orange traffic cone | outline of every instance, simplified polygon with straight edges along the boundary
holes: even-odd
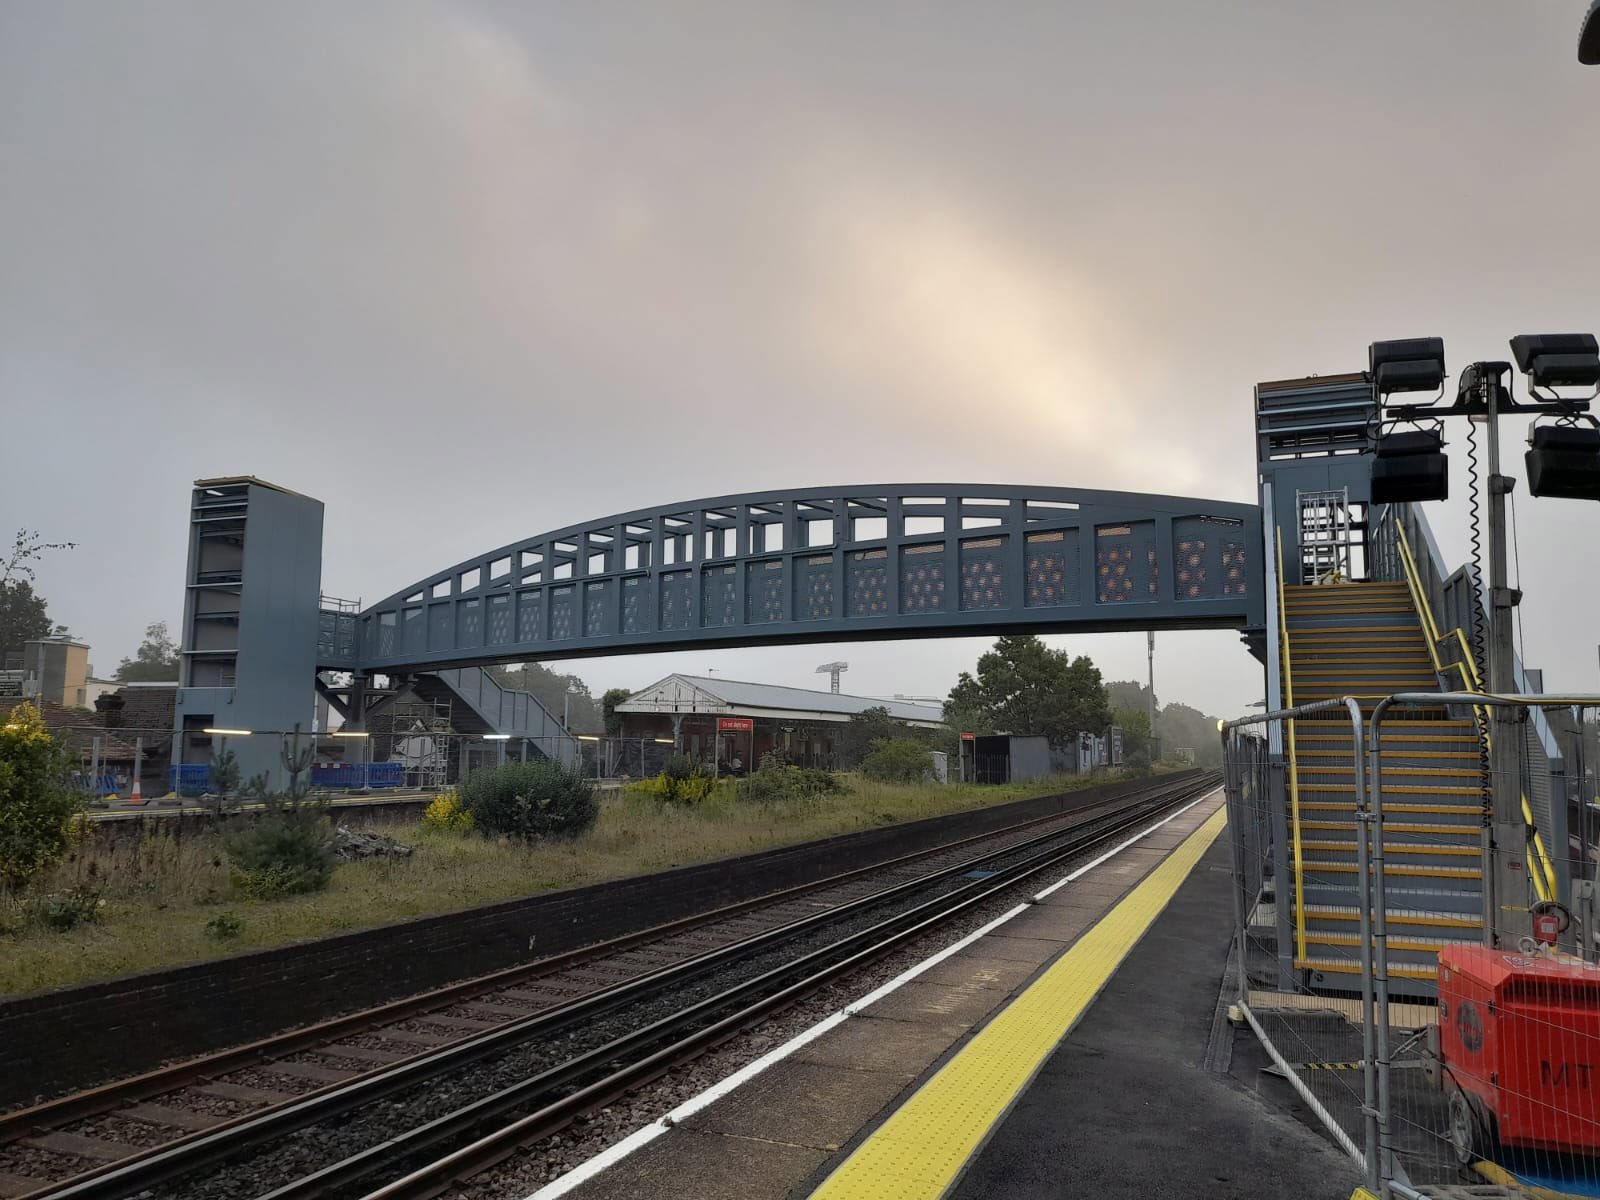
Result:
[[[140,780],[136,774],[132,781],[132,786],[129,798],[130,804],[137,805],[144,805],[144,799],[142,798]]]

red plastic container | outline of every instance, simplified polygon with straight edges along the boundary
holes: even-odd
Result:
[[[1600,1155],[1600,967],[1563,955],[1528,955],[1473,946],[1450,946],[1439,952],[1440,1053],[1448,1089],[1452,1081],[1491,1122],[1487,1134],[1505,1146]]]

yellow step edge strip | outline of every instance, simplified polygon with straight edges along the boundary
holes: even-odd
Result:
[[[1386,921],[1391,927],[1399,924],[1443,928],[1481,929],[1481,921],[1468,917],[1407,915],[1397,910],[1389,910]],[[1309,916],[1332,920],[1360,921],[1360,913],[1356,910],[1342,911],[1338,910],[1322,911],[1313,906],[1308,911]]]
[[[1361,970],[1360,962],[1322,959],[1297,959],[1294,964],[1297,969],[1320,971],[1326,973],[1359,974]],[[1389,976],[1419,979],[1434,979],[1438,976],[1436,967],[1417,964],[1400,964],[1390,963],[1388,969]]]
[[[1225,826],[1225,813],[1220,809],[997,1015],[849,1155],[811,1195],[813,1200],[935,1200],[944,1195],[1015,1099],[1094,1000],[1127,955],[1161,913]]]

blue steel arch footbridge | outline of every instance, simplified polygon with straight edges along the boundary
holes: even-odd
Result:
[[[379,673],[698,647],[1054,631],[1260,627],[1264,622],[1261,515],[1258,506],[1178,497],[1073,489],[918,483],[734,495],[631,512],[522,539],[437,571],[358,613],[325,614],[318,667]]]

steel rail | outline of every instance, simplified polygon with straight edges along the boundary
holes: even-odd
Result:
[[[978,843],[1104,809],[1126,799],[1117,795],[947,842],[678,919],[378,1005],[23,1108],[0,1114],[0,1146],[87,1116],[99,1115],[237,1070],[267,1065],[274,1059],[442,1007],[476,998],[511,985],[526,983],[738,915],[781,904],[793,899]],[[362,1074],[379,1074],[387,1066]],[[260,1113],[246,1113],[240,1120]]]
[[[973,870],[976,865],[1070,835],[1078,828],[1109,816],[1092,812],[1120,802],[1124,808],[1145,800],[1151,789],[1136,791],[1051,818],[1086,816],[1064,828],[984,853],[916,878],[689,957],[460,1040],[387,1065],[215,1127],[153,1147],[23,1197],[17,1200],[114,1200],[234,1156],[244,1147],[270,1140],[457,1069],[537,1037],[561,1031],[679,983],[688,982],[776,943],[940,880]],[[1194,782],[1192,774],[1176,786]],[[1174,787],[1164,780],[1155,787]]]
[[[425,1200],[555,1132],[582,1114],[630,1091],[832,981],[872,962],[1021,882],[1143,823],[1154,813],[1215,790],[1217,779],[1211,774],[1133,801],[1101,828],[1083,831],[1068,843],[1040,853],[948,895],[934,898],[619,1038],[266,1194],[260,1200],[310,1200],[346,1189],[378,1169],[470,1133],[485,1122],[548,1097],[631,1054],[651,1052],[497,1130],[367,1194],[365,1200]],[[650,1049],[687,1029],[687,1034],[657,1049]],[[733,1004],[745,1004],[730,1014],[718,1016]]]

